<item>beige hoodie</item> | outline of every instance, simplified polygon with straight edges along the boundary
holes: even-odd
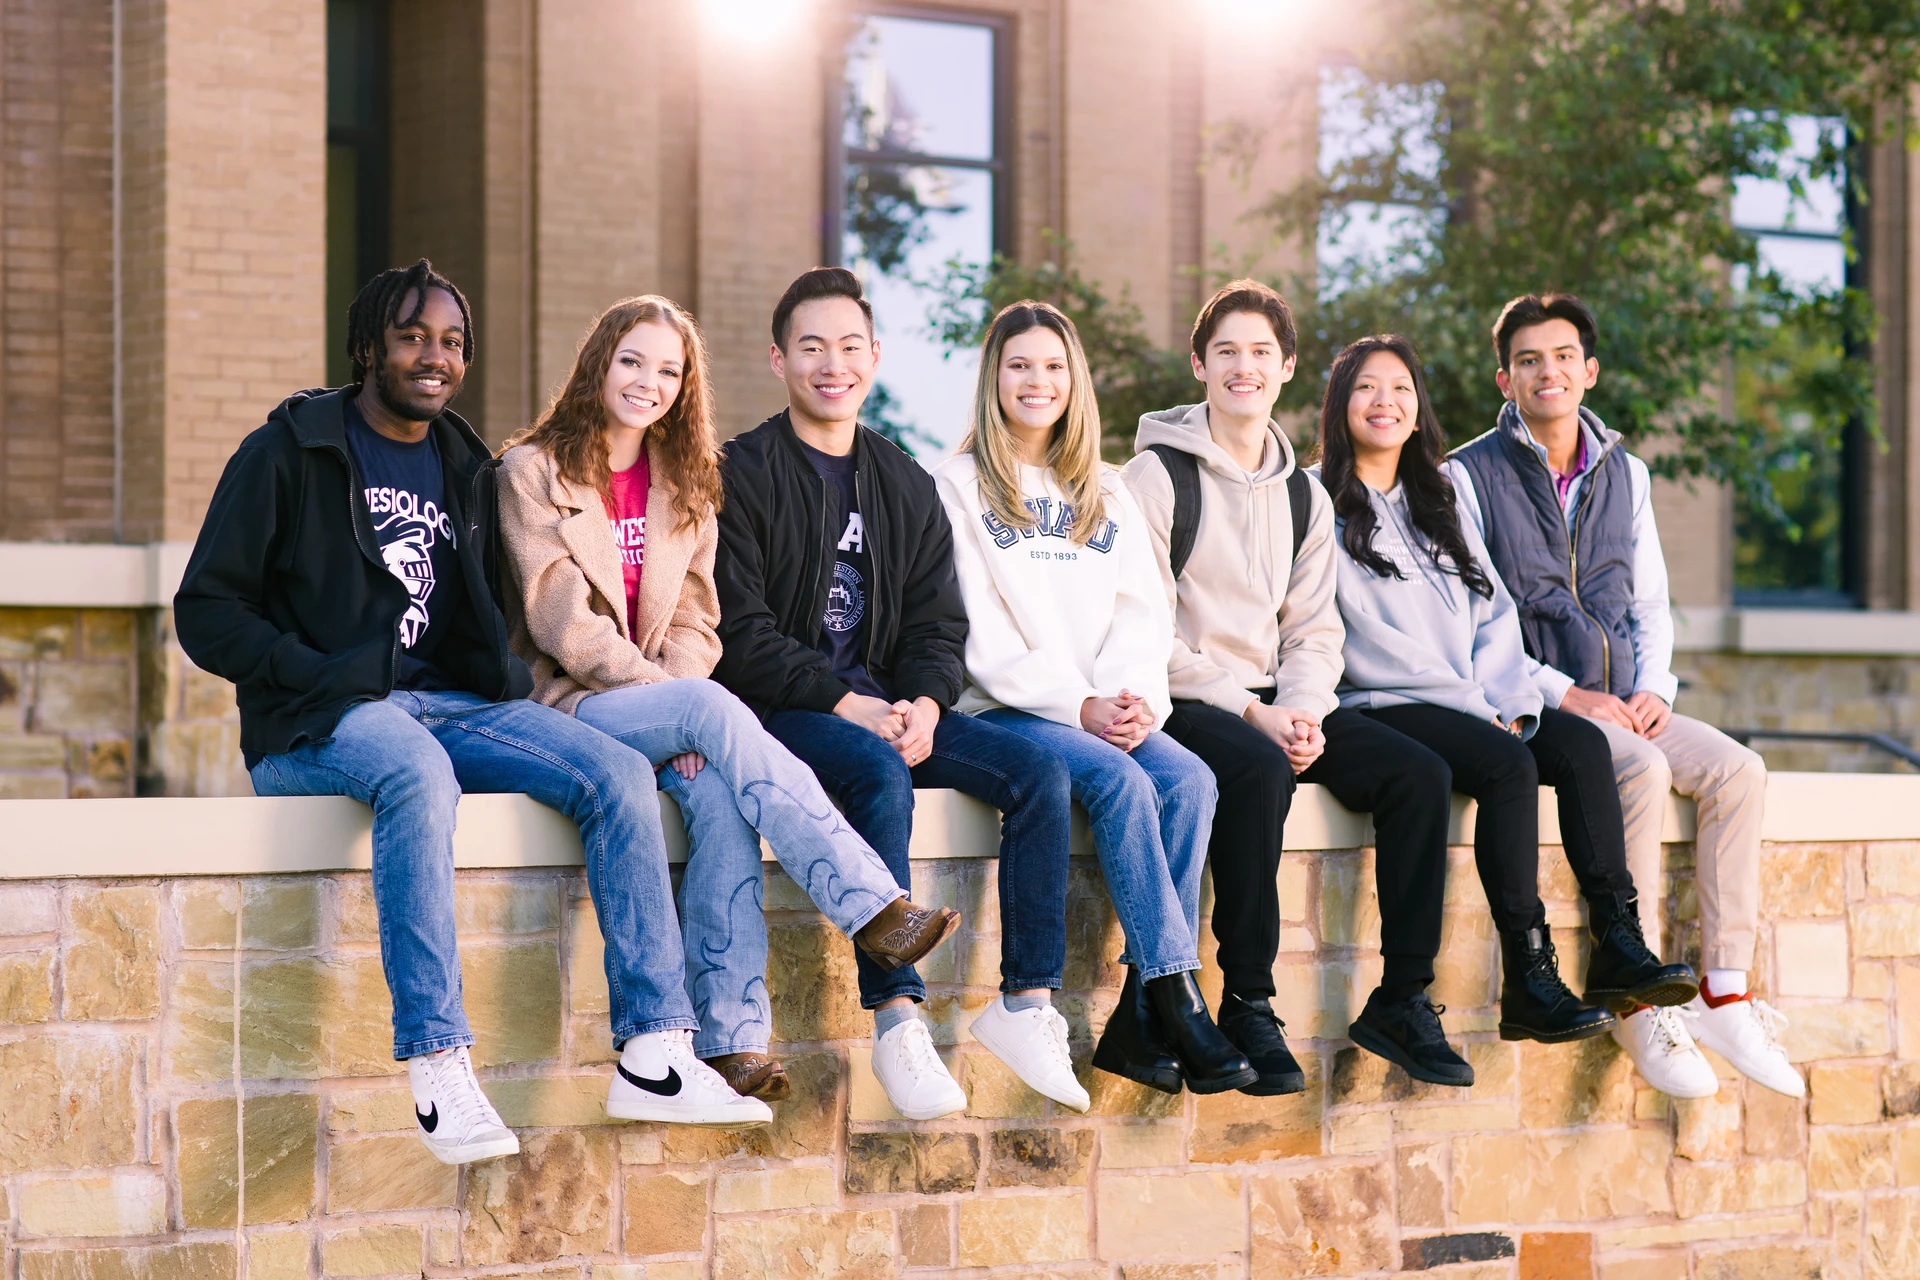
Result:
[[[1137,454],[1123,473],[1147,520],[1167,595],[1175,610],[1175,637],[1169,667],[1170,692],[1175,699],[1201,701],[1238,715],[1256,698],[1250,690],[1275,688],[1274,704],[1327,714],[1339,706],[1334,690],[1343,669],[1344,629],[1335,599],[1334,518],[1330,499],[1316,479],[1309,484],[1312,502],[1305,543],[1292,557],[1292,520],[1285,479],[1296,469],[1292,446],[1273,423],[1260,470],[1250,475],[1210,437],[1205,403],[1143,415],[1136,439]],[[1173,484],[1160,458],[1149,448],[1166,443],[1199,459],[1201,510],[1193,551],[1177,584],[1167,563],[1173,518]]]

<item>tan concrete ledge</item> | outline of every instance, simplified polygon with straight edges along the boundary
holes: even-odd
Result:
[[[190,543],[110,544],[0,542],[0,607],[137,608],[171,605],[192,548]]]
[[[1675,649],[1684,652],[1728,652],[1763,655],[1848,656],[1920,656],[1920,612],[1877,610],[1759,609],[1703,607],[1675,607]]]
[[[266,874],[369,868],[371,811],[355,801],[334,797],[242,798],[0,800],[0,879]],[[1782,773],[1771,775],[1764,835],[1767,840],[1800,842],[1920,839],[1920,776]],[[561,815],[520,795],[476,795],[462,798],[454,849],[457,867],[502,869],[580,865],[581,853],[576,831]],[[952,791],[917,792],[912,855],[915,859],[990,858],[997,852],[998,818],[988,806]],[[1286,847],[1293,850],[1348,849],[1372,844],[1372,822],[1339,806],[1321,787],[1302,786],[1288,818]],[[1665,836],[1672,842],[1694,838],[1694,806],[1676,795],[1669,805]],[[674,805],[661,798],[671,860],[684,861],[687,842]],[[1470,844],[1474,818],[1473,803],[1457,797],[1449,843]],[[1542,789],[1541,840],[1552,845],[1560,839],[1553,793]],[[1076,852],[1087,853],[1085,827],[1077,823]]]

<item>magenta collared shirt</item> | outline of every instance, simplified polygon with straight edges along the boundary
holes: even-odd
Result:
[[[1574,481],[1582,475],[1587,468],[1588,456],[1586,433],[1583,429],[1579,435],[1578,449],[1571,470],[1565,473],[1554,471],[1549,467],[1554,483],[1558,501],[1564,507],[1567,501],[1569,491]]]

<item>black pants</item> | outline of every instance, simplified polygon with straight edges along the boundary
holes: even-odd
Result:
[[[1347,809],[1373,813],[1376,834],[1376,877],[1380,904],[1384,991],[1396,998],[1415,994],[1430,985],[1440,937],[1451,785],[1447,763],[1420,743],[1354,710],[1338,710],[1325,718],[1326,751],[1298,780],[1324,785]],[[1281,935],[1277,883],[1284,826],[1297,780],[1280,746],[1239,717],[1201,702],[1176,702],[1165,730],[1206,762],[1216,775],[1219,796],[1209,849],[1214,885],[1213,927],[1226,990],[1246,997],[1274,995],[1272,971]]]
[[[1453,788],[1475,799],[1480,807],[1475,825],[1475,859],[1497,929],[1517,933],[1545,922],[1545,910],[1538,893],[1538,786],[1545,784],[1555,788],[1565,853],[1584,895],[1633,890],[1625,859],[1623,824],[1609,743],[1600,728],[1583,717],[1551,709],[1543,710],[1536,733],[1524,742],[1489,722],[1427,703],[1368,710],[1362,714],[1425,745],[1449,765]]]

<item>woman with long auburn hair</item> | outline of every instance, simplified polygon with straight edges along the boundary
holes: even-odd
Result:
[[[1587,897],[1629,889],[1622,816],[1607,739],[1591,721],[1544,705],[1523,646],[1516,605],[1496,574],[1474,523],[1464,517],[1442,463],[1445,444],[1412,343],[1396,335],[1378,335],[1349,344],[1334,361],[1321,411],[1318,473],[1334,504],[1338,545],[1336,593],[1346,631],[1340,701],[1428,748],[1450,769],[1453,788],[1478,801],[1474,856],[1502,945],[1504,975],[1499,1029],[1503,1039],[1560,1042],[1606,1033],[1615,1023],[1602,993],[1634,989],[1651,1003],[1683,1004],[1695,990],[1689,967],[1662,964],[1641,942],[1623,948],[1593,947],[1583,1000],[1562,982],[1538,886],[1538,786],[1557,790],[1567,859]]]
[[[1216,1093],[1253,1083],[1257,1073],[1214,1024],[1196,986],[1199,882],[1216,798],[1214,777],[1202,760],[1158,730],[1170,711],[1167,670],[1174,628],[1144,517],[1117,472],[1101,463],[1099,413],[1081,342],[1070,319],[1050,304],[1023,300],[996,314],[985,338],[969,432],[957,454],[935,471],[936,486],[954,528],[955,564],[970,623],[965,650],[968,685],[955,707],[1027,738],[1065,763],[1072,795],[1088,810],[1098,856],[1126,939],[1126,985],[1093,1055],[1093,1065],[1168,1092]],[[972,1033],[1019,1070],[1010,1031],[1021,1000],[1045,998],[1040,992],[1008,992],[973,1024]],[[1002,882],[1003,899],[1030,890]],[[1065,867],[1055,871],[1064,900]]]
[[[721,491],[705,345],[694,319],[665,297],[645,296],[616,302],[588,330],[563,389],[532,427],[510,440],[502,457],[500,495],[510,645],[534,672],[534,699],[567,712],[646,756],[685,817],[691,849],[680,897],[689,993],[701,1020],[700,1031],[646,1030],[623,1043],[608,1110],[619,1118],[727,1126],[768,1122],[766,1102],[786,1097],[791,1087],[781,1064],[771,1059],[760,843],[763,834],[789,875],[859,948],[887,969],[914,963],[958,928],[956,912],[914,908],[879,857],[837,814],[811,771],[784,749],[735,696],[707,678],[720,656],[713,572]],[[590,882],[599,874],[605,853],[589,848],[585,859]],[[634,921],[601,919],[604,932],[632,929]]]

